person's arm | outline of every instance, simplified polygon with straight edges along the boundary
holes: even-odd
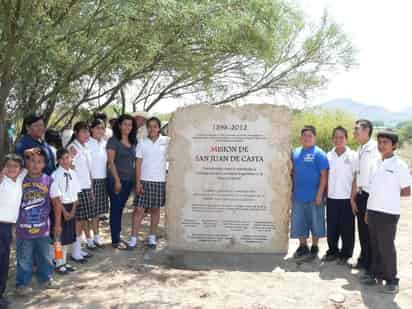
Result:
[[[322,206],[322,202],[324,194],[326,190],[328,178],[328,171],[329,170],[325,169],[320,172],[320,180],[317,193],[316,196],[316,205],[318,206]]]
[[[357,189],[356,176],[353,179],[352,183],[351,194],[351,201],[350,199],[352,211],[355,216],[358,212],[358,210],[356,202]]]
[[[399,175],[399,182],[401,190],[400,191],[400,196],[403,197],[407,197],[411,196],[411,189],[412,179],[408,166],[405,164],[404,163],[401,167],[401,169]]]
[[[137,158],[136,161],[136,193],[139,194],[144,194],[143,187],[141,183],[141,174],[142,158]]]
[[[121,183],[114,160],[115,160],[116,152],[114,149],[109,149],[107,150],[108,160],[108,167],[111,173],[111,174],[115,181],[115,193],[118,194],[120,193],[121,189]]]
[[[52,201],[54,216],[55,222],[54,227],[54,231],[52,231],[54,238],[58,240],[61,235],[62,231],[62,224],[61,220],[62,214],[62,209],[63,207],[61,203],[60,197],[55,197],[57,198],[53,198]]]
[[[75,217],[76,209],[78,206],[79,202],[77,201],[73,203],[73,205],[72,209],[70,213],[70,219],[71,219]]]

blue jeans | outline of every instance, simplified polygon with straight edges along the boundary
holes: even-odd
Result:
[[[35,261],[36,269],[37,269],[36,274],[37,279],[40,284],[47,282],[51,279],[53,270],[52,259],[50,252],[50,237],[39,237],[41,238],[29,239],[16,239],[16,246],[17,269],[16,280],[16,287],[20,287],[29,285],[32,279],[33,261]]]
[[[326,232],[325,225],[325,208],[324,204],[320,207],[316,205],[314,201],[312,202],[303,202],[293,201],[293,204],[291,218],[291,238],[308,238],[310,234],[314,237],[325,237]]]
[[[132,181],[121,180],[121,184],[122,186],[121,191],[117,195],[115,192],[115,185],[114,180],[109,178],[108,183],[108,191],[110,202],[110,223],[112,244],[118,244],[120,241],[120,237],[121,231],[123,210],[128,200],[132,190],[133,190],[134,184]]]

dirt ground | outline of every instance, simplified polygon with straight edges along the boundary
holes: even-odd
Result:
[[[403,200],[402,205],[402,212],[397,240],[401,292],[396,297],[380,294],[377,287],[362,287],[358,281],[358,272],[347,267],[338,265],[334,262],[324,263],[318,260],[298,265],[289,258],[296,248],[296,242],[291,240],[289,254],[285,257],[275,257],[254,263],[248,262],[234,266],[226,266],[207,270],[183,269],[172,266],[165,250],[166,242],[162,236],[159,247],[155,252],[141,247],[134,251],[120,251],[112,249],[109,244],[108,225],[104,223],[104,236],[107,244],[106,248],[93,252],[94,256],[87,265],[78,266],[78,271],[64,277],[56,275],[55,277],[62,287],[58,290],[41,291],[35,288],[33,295],[23,298],[14,298],[15,269],[10,270],[9,295],[14,304],[10,308],[170,308],[243,308],[247,309],[290,308],[371,308],[375,309],[412,308],[412,229],[412,200]],[[126,213],[123,232],[127,236],[130,224],[130,207]],[[322,240],[320,257],[325,253],[326,242]],[[146,236],[148,224],[147,220],[141,238]],[[161,232],[164,237],[163,220]],[[360,252],[357,246],[355,256]]]

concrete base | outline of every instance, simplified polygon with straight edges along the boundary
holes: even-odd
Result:
[[[166,249],[163,253],[167,265],[174,268],[201,270],[220,269],[235,271],[260,272],[272,272],[280,265],[284,263],[284,258],[287,253],[279,254],[270,254],[230,253],[203,252],[181,251],[173,251]]]

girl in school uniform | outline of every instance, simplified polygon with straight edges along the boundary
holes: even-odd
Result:
[[[82,250],[81,249],[81,240],[82,232],[84,232],[87,238],[87,247],[90,249],[96,249],[93,238],[91,238],[88,221],[97,217],[97,213],[95,205],[92,187],[91,166],[91,154],[87,144],[89,137],[89,127],[86,122],[81,122],[76,123],[73,129],[74,131],[73,135],[67,147],[74,159],[74,170],[80,183],[81,191],[78,196],[79,198],[79,205],[76,210],[76,239],[75,248],[72,253],[72,258],[75,262],[86,263],[85,259],[92,256],[90,254]]]
[[[169,141],[169,137],[160,135],[161,122],[158,118],[152,117],[147,121],[148,137],[139,142],[136,149],[136,195],[134,203],[135,207],[133,218],[132,236],[128,247],[133,248],[137,246],[137,238],[141,223],[145,215],[145,209],[149,212],[151,217],[150,226],[150,234],[148,238],[148,246],[151,248],[156,248],[157,242],[156,237],[157,229],[160,219],[160,209],[165,206],[166,183],[167,149]]]
[[[99,216],[107,213],[109,209],[109,204],[106,179],[107,175],[107,157],[106,146],[107,142],[105,138],[105,134],[106,130],[105,123],[102,119],[97,118],[92,120],[90,127],[90,137],[87,145],[90,150],[92,159],[91,166],[92,183],[95,200],[95,204],[97,215],[92,221],[94,236],[94,245],[100,248],[103,247],[99,233]]]
[[[54,237],[55,246],[61,245],[61,255],[60,257],[55,254],[54,259],[56,263],[55,271],[61,275],[76,270],[66,262],[67,248],[76,242],[75,215],[78,204],[78,195],[81,191],[80,184],[76,174],[72,168],[72,157],[67,149],[60,148],[57,152],[58,169],[52,175],[53,180],[50,191],[50,196],[52,200],[53,208],[51,219],[51,232]],[[81,252],[76,252],[72,250],[73,255],[81,257]],[[74,250],[80,250],[77,246]],[[58,253],[56,248],[55,253]]]

